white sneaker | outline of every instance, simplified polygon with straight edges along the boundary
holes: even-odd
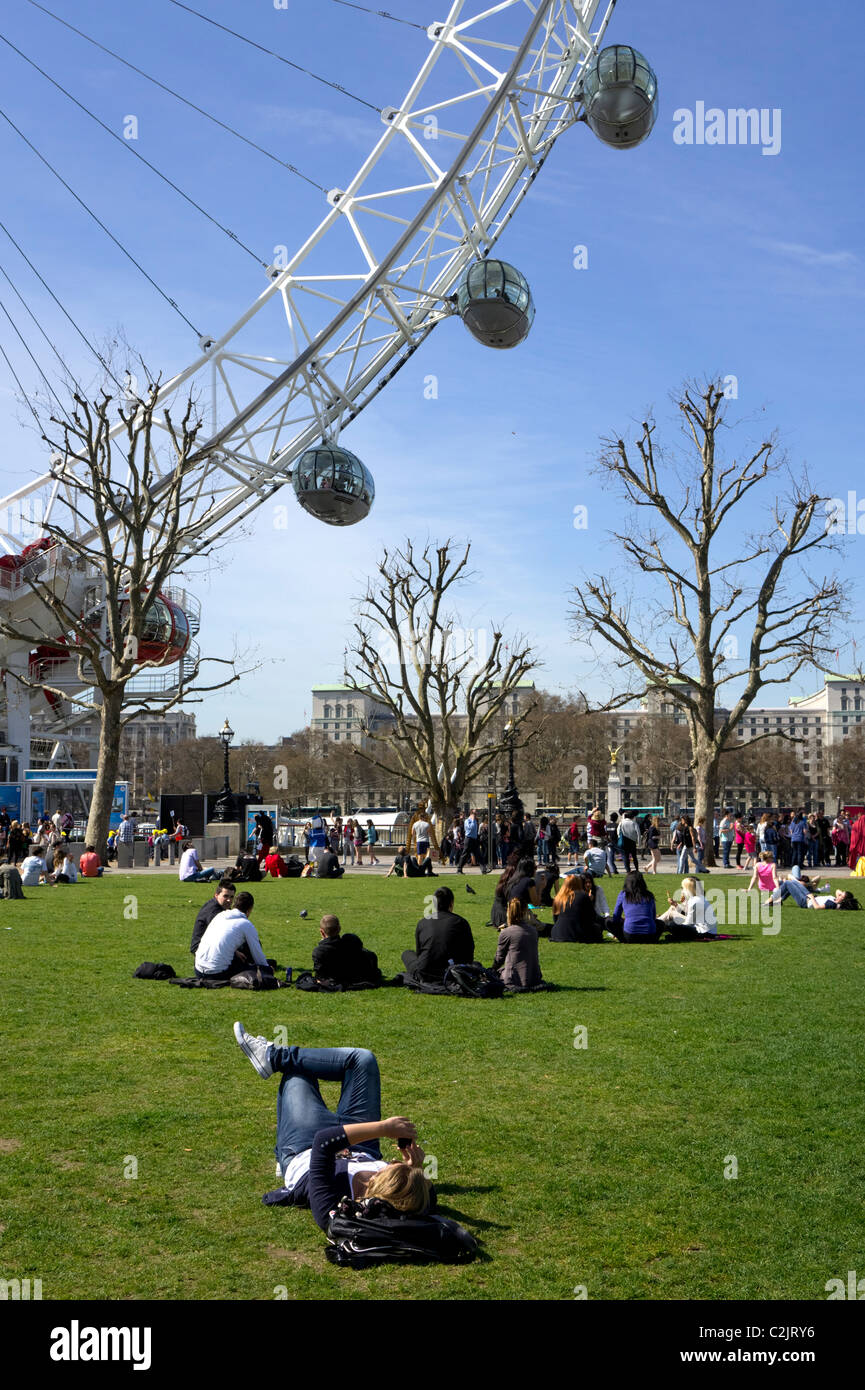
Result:
[[[240,1022],[234,1022],[234,1033],[237,1042],[260,1076],[265,1079],[273,1075],[273,1069],[268,1056],[270,1043],[264,1037],[248,1035]]]

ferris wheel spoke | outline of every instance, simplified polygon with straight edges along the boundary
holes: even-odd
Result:
[[[158,402],[163,409],[188,390],[210,400],[211,427],[195,455],[201,466],[186,491],[203,545],[274,493],[304,451],[335,437],[384,387],[441,320],[457,312],[456,291],[472,263],[487,256],[517,210],[554,141],[581,116],[583,71],[597,50],[613,10],[614,0],[505,0],[466,16],[464,0],[453,0],[448,19],[428,29],[431,47],[401,106],[382,111],[385,131],[344,190],[330,190],[325,218],[286,263],[268,267],[268,286],[222,337],[201,339],[202,355],[163,386]],[[407,164],[423,177],[406,178]]]

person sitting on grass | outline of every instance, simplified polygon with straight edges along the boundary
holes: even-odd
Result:
[[[771,851],[766,850],[759,855],[746,891],[750,892],[757,884],[762,892],[772,893],[780,886],[777,874],[774,856]]]
[[[489,925],[500,928],[507,924],[507,914],[508,890],[517,873],[517,867],[520,861],[518,854],[512,854],[508,859],[495,887]]]
[[[330,849],[326,849],[319,858],[315,876],[319,878],[338,878],[343,876],[345,872],[344,866],[340,865],[337,854]]]
[[[360,938],[351,932],[342,936],[339,918],[329,913],[320,919],[320,943],[312,951],[313,967],[316,979],[329,980],[341,984],[354,984],[362,982],[379,983],[381,978],[377,956],[371,951],[365,949]]]
[[[233,907],[236,889],[235,884],[229,878],[225,877],[219,881],[214,896],[206,901],[197,914],[192,933],[190,948],[192,954],[196,953],[205,932],[216,915]]]
[[[46,861],[42,858],[41,854],[32,849],[21,864],[20,870],[23,887],[30,887],[37,886],[46,881],[48,870]]]
[[[409,982],[442,983],[449,962],[468,963],[474,960],[474,940],[468,921],[453,912],[454,896],[449,888],[441,887],[433,895],[432,915],[421,919],[417,924],[415,951],[407,950],[401,955]]]
[[[261,866],[256,856],[240,852],[236,858],[234,867],[225,875],[234,882],[260,882],[262,878]]]
[[[104,871],[100,858],[92,845],[87,844],[84,851],[79,860],[79,871],[83,878],[90,878],[102,876]]]
[[[265,878],[268,873],[274,878],[289,877],[286,863],[281,856],[277,844],[273,844],[268,848],[268,852],[264,860]]]
[[[306,1048],[270,1044],[266,1038],[247,1034],[240,1022],[234,1023],[235,1039],[261,1078],[281,1075],[277,1105],[276,1154],[285,1187],[272,1195],[273,1202],[310,1207],[317,1225],[326,1231],[329,1217],[343,1197],[380,1197],[400,1212],[420,1214],[429,1211],[435,1192],[423,1171],[424,1152],[418,1147],[416,1126],[405,1117],[380,1118],[381,1081],[377,1059],[371,1051],[358,1048]],[[320,1091],[320,1082],[340,1082],[340,1095],[335,1114],[327,1109]],[[388,1164],[381,1157],[380,1139],[391,1138],[401,1143],[401,1158]]]
[[[53,853],[53,870],[46,881],[57,884],[73,884],[77,882],[78,874],[77,866],[73,857],[69,855],[66,849],[58,847]]]
[[[536,887],[535,880],[536,866],[533,858],[523,858],[518,864],[516,872],[507,885],[507,903],[516,898],[521,902],[524,908],[528,908],[529,904],[533,902]]]
[[[631,871],[626,875],[623,887],[617,898],[609,929],[625,943],[638,944],[656,943],[660,938],[660,934],[665,928],[658,923],[654,895],[650,892],[640,871]]]
[[[603,878],[607,868],[607,857],[605,848],[597,838],[591,839],[583,857],[586,868],[595,878]]]
[[[188,840],[183,845],[183,851],[179,867],[179,878],[181,882],[206,882],[221,877],[214,867],[204,868],[199,858],[197,851]]]
[[[560,876],[557,861],[554,861],[550,864],[543,864],[538,867],[533,877],[534,881],[534,892],[530,894],[531,902],[538,907],[552,907],[553,898]]]
[[[427,877],[434,877],[439,876],[433,872],[433,861],[428,851],[422,859],[408,854],[406,845],[401,845],[399,850],[386,877],[395,876],[407,878]]]
[[[11,864],[5,863],[0,866],[0,898],[12,900],[24,900],[21,877],[18,867]]]
[[[696,878],[689,876],[682,879],[682,895],[677,901],[668,895],[669,906],[659,919],[665,926],[668,933],[677,941],[694,940],[717,936],[717,918],[713,906],[704,896],[701,885]]]
[[[551,942],[567,943],[600,944],[604,939],[604,921],[596,913],[594,899],[595,884],[591,875],[568,874],[565,878],[553,902],[554,923],[550,935]]]
[[[533,988],[543,983],[538,952],[538,933],[518,899],[512,899],[507,906],[507,925],[501,928],[493,966],[505,987]]]
[[[261,967],[264,973],[272,973],[255,928],[248,915],[254,905],[252,894],[242,892],[237,895],[233,907],[216,914],[205,931],[195,955],[195,973],[200,979],[227,980],[254,965]]]

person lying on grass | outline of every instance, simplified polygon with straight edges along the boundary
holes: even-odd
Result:
[[[821,895],[809,894],[806,906],[813,909],[823,910],[827,909],[848,910],[859,910],[860,904],[851,892],[839,888],[833,895]]]
[[[805,908],[809,906],[809,899],[818,894],[819,888],[819,881],[804,875],[799,876],[792,874],[783,879],[776,890],[772,894],[770,901],[774,903],[783,902],[786,898],[792,897],[797,906]],[[853,898],[854,902],[858,905],[857,899]]]
[[[310,1207],[317,1225],[326,1231],[329,1217],[343,1197],[380,1197],[400,1212],[427,1213],[433,1198],[433,1187],[423,1172],[424,1152],[418,1145],[416,1126],[406,1117],[394,1116],[381,1120],[379,1063],[371,1051],[358,1048],[305,1048],[272,1044],[264,1037],[248,1035],[240,1022],[233,1024],[236,1041],[262,1079],[280,1074],[277,1108],[276,1155],[282,1174],[287,1203]],[[339,1081],[341,1089],[335,1114],[327,1109],[320,1091],[320,1081]],[[382,1159],[380,1139],[394,1138],[403,1150],[399,1159],[389,1163]]]

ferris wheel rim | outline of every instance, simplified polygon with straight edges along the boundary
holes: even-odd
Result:
[[[533,43],[550,15],[562,8],[562,0],[524,1],[531,12],[530,22],[514,52],[508,68],[494,85],[480,116],[419,210],[356,290],[283,370],[256,396],[198,447],[192,457],[197,464],[217,456],[227,443],[270,400],[311,363],[387,277],[401,255],[454,188],[493,119],[508,100]],[[286,286],[296,282],[295,271],[308,253],[340,219],[346,198],[350,199],[397,128],[394,120],[355,173],[345,190],[331,190],[329,211],[284,268],[272,275],[268,285],[221,336],[202,339],[203,351],[196,359],[159,387],[156,404],[163,404],[185,383],[221,359],[220,355],[264,306]],[[400,108],[384,109],[397,119],[415,92],[422,90],[452,33],[512,7],[515,0],[493,5],[457,25],[466,0],[454,0],[447,20],[431,25],[428,34],[436,43],[417,73]],[[581,51],[568,71],[570,75],[596,52],[615,9],[616,0],[573,0],[574,32],[582,25]],[[269,462],[260,464],[257,495],[248,488],[247,503],[239,512],[241,520],[288,481],[284,456],[297,441],[291,441],[284,450],[276,450]],[[417,325],[416,340],[401,344],[397,338],[374,358],[376,375],[396,357],[398,370],[440,320],[428,317]],[[79,456],[70,453],[44,474],[10,495],[8,502],[51,485],[49,508],[58,500],[58,484]],[[495,245],[562,130],[558,130],[550,139],[531,176],[519,189],[500,227],[478,228],[487,253]],[[498,186],[510,185],[501,202],[505,204],[525,165],[525,151],[515,150],[507,170]],[[346,415],[349,424],[389,380],[392,372]],[[439,299],[439,318],[453,312],[443,296],[428,295],[428,299]],[[604,13],[592,40],[588,29],[600,9]],[[230,493],[213,518],[220,521],[235,493]],[[320,431],[316,430],[294,452],[300,453]],[[120,435],[124,426],[119,422],[111,431],[112,439]],[[545,92],[551,101],[576,100]],[[466,236],[468,259],[472,259],[472,237]]]

